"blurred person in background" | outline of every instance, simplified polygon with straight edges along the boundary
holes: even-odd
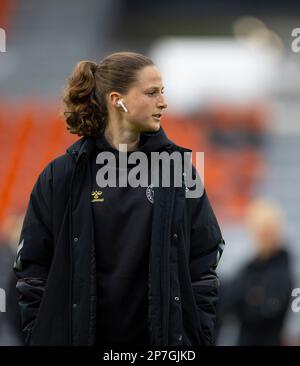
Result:
[[[19,238],[22,224],[24,216],[20,215],[11,215],[5,219],[2,228],[0,243],[0,288],[4,290],[5,294],[5,311],[0,313],[0,346],[18,346],[23,345],[23,335],[21,331],[21,319],[18,304],[18,299],[16,287],[16,279],[12,270],[12,268]]]
[[[96,159],[100,152],[109,152],[118,159],[120,144],[126,144],[129,157],[133,151],[170,153],[191,151],[177,145],[168,138],[160,125],[161,116],[167,105],[164,96],[160,72],[150,59],[142,55],[129,52],[111,54],[99,63],[83,61],[76,66],[69,80],[64,97],[66,123],[69,131],[83,137],[69,148],[66,154],[52,161],[41,174],[33,189],[23,226],[15,268],[17,276],[23,327],[28,345],[186,345],[212,345],[218,294],[218,278],[215,271],[224,246],[221,232],[205,191],[198,198],[186,198],[186,186],[176,187],[140,187],[98,186]],[[121,175],[121,168],[116,168],[116,173]]]
[[[238,346],[280,346],[282,342],[281,335],[286,315],[290,305],[292,286],[292,278],[288,250],[284,247],[285,241],[283,235],[283,221],[282,214],[279,208],[274,202],[264,199],[256,199],[250,206],[246,216],[246,222],[251,234],[255,251],[254,258],[248,263],[229,281],[223,281],[220,290],[220,297],[219,308],[220,320],[230,314],[236,317],[239,325]]]

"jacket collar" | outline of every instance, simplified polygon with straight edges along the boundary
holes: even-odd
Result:
[[[82,137],[74,143],[67,149],[67,153],[71,155],[73,159],[79,160],[78,159],[84,154],[86,154],[88,158],[89,157],[91,153],[95,143],[95,137]],[[167,150],[173,151],[188,152],[192,152],[192,150],[177,145],[172,141],[168,139],[163,129],[161,127],[160,132],[163,136],[169,143],[166,147]],[[148,136],[152,134],[150,133],[149,132]]]
[[[94,144],[94,137],[82,137],[74,143],[67,149],[67,153],[71,155],[73,159],[74,159],[78,160],[83,154],[87,154],[87,156],[89,156],[93,148]]]

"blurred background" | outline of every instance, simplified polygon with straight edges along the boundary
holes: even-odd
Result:
[[[24,213],[32,187],[43,167],[55,157],[63,153],[77,137],[67,133],[61,114],[61,94],[69,74],[78,61],[87,59],[97,61],[112,52],[127,50],[144,53],[153,59],[162,72],[169,107],[162,124],[170,138],[178,144],[205,153],[204,178],[205,186],[221,226],[226,246],[219,268],[221,284],[220,314],[217,335],[218,345],[252,344],[271,344],[300,345],[300,314],[291,311],[291,290],[300,286],[300,122],[300,44],[292,30],[300,27],[300,3],[296,1],[238,1],[169,0],[145,2],[134,0],[25,0],[0,0],[0,25],[2,38],[0,52],[0,283],[12,305],[4,312],[0,312],[0,345],[22,345],[22,338],[16,330],[19,319],[14,307],[15,299],[12,266]]]

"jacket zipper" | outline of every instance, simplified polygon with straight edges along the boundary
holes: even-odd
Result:
[[[173,212],[174,200],[175,192],[175,188],[172,188],[170,194],[170,199],[168,203],[168,208],[166,218],[166,223],[164,237],[163,255],[163,259],[161,262],[161,271],[164,275],[162,279],[162,290],[163,288],[162,297],[162,309],[163,307],[162,316],[162,333],[163,345],[168,345],[169,341],[168,339],[169,323],[170,299],[170,241],[172,216]]]
[[[69,238],[70,260],[70,282],[69,299],[70,309],[69,314],[70,314],[69,318],[70,324],[69,328],[70,336],[70,344],[72,347],[73,343],[73,235],[72,214],[72,208],[73,188],[73,184],[74,178],[76,174],[78,166],[78,162],[79,158],[77,161],[78,153],[78,151],[73,149],[72,154],[75,159],[75,164],[73,172],[72,172],[70,192],[70,205],[69,226]]]

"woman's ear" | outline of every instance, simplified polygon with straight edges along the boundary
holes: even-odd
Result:
[[[121,94],[120,94],[116,92],[111,92],[108,97],[108,104],[112,107],[118,107],[118,106],[117,102],[122,98]]]

